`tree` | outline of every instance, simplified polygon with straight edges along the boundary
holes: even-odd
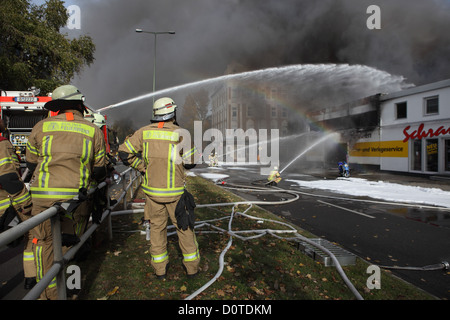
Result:
[[[94,60],[95,45],[90,37],[83,35],[73,39],[68,39],[67,34],[61,34],[59,30],[65,26],[69,17],[63,1],[59,0],[48,0],[42,5],[31,4],[29,0],[0,0],[0,88],[4,90],[23,90],[34,86],[40,88],[43,94],[49,93],[62,84],[68,84],[73,77],[82,70],[85,65],[90,65]]]

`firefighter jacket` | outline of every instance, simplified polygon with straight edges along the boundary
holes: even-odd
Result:
[[[44,199],[56,201],[63,201],[71,199],[78,195],[80,189],[84,188],[89,189],[91,182],[100,182],[105,178],[106,170],[106,158],[105,141],[99,128],[94,124],[84,119],[80,111],[69,110],[64,113],[42,120],[35,125],[28,139],[26,154],[27,165],[34,173],[30,185],[33,200]]]
[[[0,216],[2,216],[11,203],[18,212],[22,212],[28,208],[31,208],[31,197],[19,174],[19,161],[17,156],[14,152],[14,149],[10,141],[0,136]]]
[[[185,188],[185,175],[184,170],[187,163],[191,164],[195,163],[195,155],[199,155],[196,150],[189,142],[189,145],[182,144],[182,129],[172,121],[165,122],[153,123],[138,130],[132,135],[127,137],[122,145],[119,146],[119,154],[124,164],[130,166],[144,174],[144,180],[142,184],[142,189],[149,197],[155,201],[163,203],[168,203],[178,200],[183,193]]]
[[[281,177],[278,171],[276,170],[272,170],[269,175],[268,178],[269,181],[274,181],[278,183],[281,179]]]

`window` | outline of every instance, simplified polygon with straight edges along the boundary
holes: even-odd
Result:
[[[427,171],[436,172],[438,171],[438,156],[439,152],[438,147],[438,139],[427,139],[426,142],[426,157],[427,155],[426,161],[426,165]]]
[[[450,171],[450,140],[445,140],[445,171]]]
[[[271,109],[271,116],[273,117],[277,117],[277,108],[276,106],[272,106]]]
[[[247,117],[252,117],[254,116],[253,111],[253,107],[249,105],[247,105]]]
[[[412,166],[412,170],[419,171],[423,170],[422,169],[422,140],[416,139],[413,141],[412,150],[413,148],[413,154],[411,158]]]
[[[433,96],[435,97],[430,97],[424,98],[425,106],[425,114],[427,115],[438,114],[439,112],[439,97],[437,96]]]
[[[396,111],[397,119],[406,119],[407,117],[407,102],[396,103]]]
[[[236,119],[237,115],[237,108],[238,107],[234,106],[232,108],[232,118],[235,119]]]

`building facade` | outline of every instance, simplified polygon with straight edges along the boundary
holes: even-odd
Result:
[[[430,84],[416,87],[383,96],[381,103],[380,124],[381,130],[380,139],[389,147],[394,148],[387,157],[380,153],[380,169],[415,173],[434,174],[450,174],[450,79]]]
[[[279,129],[280,136],[285,136],[288,131],[288,110],[282,103],[286,98],[286,89],[282,87],[267,83],[256,83],[250,84],[238,79],[223,81],[211,95],[212,112],[211,121],[212,127],[217,129],[223,132],[227,129],[242,129],[246,131],[249,129]],[[225,74],[239,73],[247,71],[243,66],[236,64],[231,64],[227,69]]]
[[[450,79],[429,84],[410,88],[390,94],[379,94],[338,107],[324,109],[310,114],[310,118],[314,123],[339,133],[340,145],[346,145],[347,151],[346,160],[354,166],[363,165],[376,166],[382,170],[413,173],[450,175]]]
[[[211,127],[220,131],[225,139],[223,146],[223,151],[218,150],[219,161],[231,162],[235,160],[245,158],[247,162],[256,163],[260,161],[260,154],[270,154],[273,131],[277,131],[277,137],[282,138],[289,134],[289,124],[294,122],[293,111],[287,107],[286,97],[288,89],[282,86],[262,81],[253,81],[241,80],[237,77],[222,82],[210,96],[211,110]],[[256,153],[250,148],[234,147],[235,134],[241,134],[245,135],[245,145],[250,146],[260,142],[267,141],[263,148],[258,144],[257,159],[251,158],[250,154]],[[234,74],[249,71],[239,64],[230,64],[224,74]],[[261,134],[260,130],[265,130],[265,135]],[[241,154],[236,151],[240,150]]]

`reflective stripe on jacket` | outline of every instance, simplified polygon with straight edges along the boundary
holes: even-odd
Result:
[[[182,137],[179,132],[180,127],[169,121],[164,123],[163,127],[159,128],[157,123],[150,124],[136,131],[133,135],[129,136],[119,148],[119,152],[123,152],[128,154],[128,163],[134,168],[141,172],[145,172],[144,180],[142,184],[142,188],[145,193],[157,201],[166,202],[170,202],[178,199],[184,192],[185,185],[183,162],[186,158],[194,153],[194,149],[191,145],[188,150],[180,150],[181,146]],[[179,154],[184,151],[184,156]]]
[[[45,119],[36,124],[31,133],[28,140],[26,154],[27,162],[37,165],[34,174],[34,180],[30,186],[33,199],[52,199],[67,200],[77,196],[80,188],[89,188],[92,180],[92,174],[94,167],[105,167],[106,160],[105,142],[101,131],[96,125],[89,122],[78,112],[73,112],[73,117],[66,117],[65,113]]]
[[[25,185],[20,178],[18,171],[19,167],[19,164],[17,156],[14,152],[14,148],[8,139],[1,139],[0,144],[0,176],[11,174],[17,174],[17,183],[22,183],[23,187],[15,193],[11,194],[6,191],[7,186],[0,186],[0,217],[4,213],[7,208],[12,204],[17,211],[21,207],[25,207],[31,205],[31,197],[29,192]]]

